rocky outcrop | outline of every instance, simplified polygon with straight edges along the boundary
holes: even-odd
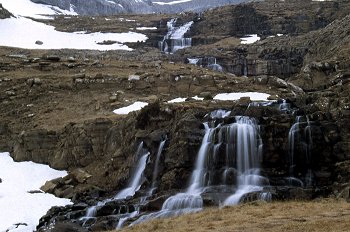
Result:
[[[257,34],[264,37],[265,36],[280,34],[296,35],[305,33],[325,27],[334,20],[345,17],[349,11],[349,5],[348,1],[326,1],[322,2],[309,0],[305,1],[301,0],[294,1],[290,0],[283,1],[275,0],[264,1],[237,5],[233,5],[210,10],[203,13],[197,23],[192,27],[191,32],[198,37],[202,36],[211,38],[230,37],[228,36],[241,37],[250,34]]]
[[[71,186],[74,182],[92,183],[94,178],[107,184],[104,178],[110,178],[120,184],[113,189],[119,189],[125,186],[128,170],[132,165],[134,158],[130,154],[134,153],[138,142],[143,141],[145,146],[150,153],[149,161],[144,172],[144,179],[141,189],[135,198],[124,201],[112,201],[97,210],[97,221],[92,223],[92,230],[101,230],[111,229],[116,226],[115,217],[111,217],[114,211],[123,205],[127,205],[126,209],[133,211],[131,207],[143,193],[147,192],[151,184],[153,171],[157,152],[160,141],[167,137],[165,148],[160,159],[158,181],[159,185],[156,192],[150,199],[150,203],[142,207],[146,210],[159,210],[160,206],[172,191],[185,188],[190,177],[203,136],[203,127],[202,122],[206,120],[207,113],[219,106],[205,103],[188,103],[181,106],[169,106],[156,103],[145,108],[128,122],[127,126],[112,126],[106,135],[104,154],[99,157],[104,166],[93,171],[88,167],[84,168],[89,172],[88,176],[83,170],[72,173],[71,177],[47,183],[43,188],[55,193],[66,194],[71,194],[75,187]],[[296,143],[293,167],[294,177],[302,180],[308,184],[302,185],[297,181],[292,184],[288,178],[290,176],[289,149],[288,135],[291,127],[295,121],[295,116],[289,113],[295,110],[281,111],[278,103],[268,106],[249,104],[249,100],[243,100],[233,104],[222,105],[223,108],[232,109],[231,115],[223,120],[223,124],[228,124],[235,120],[234,115],[246,115],[254,118],[259,122],[260,132],[264,146],[263,155],[261,162],[263,175],[270,179],[270,189],[273,199],[312,199],[316,197],[329,195],[334,182],[344,170],[344,166],[339,163],[341,154],[347,154],[333,149],[341,140],[340,129],[335,121],[327,117],[320,117],[318,113],[312,111],[306,106],[299,108],[297,114],[307,113],[309,122],[305,122],[300,130],[300,140]],[[51,210],[48,215],[41,220],[40,228],[51,224],[53,220],[73,222],[81,225],[78,219],[84,216],[89,204],[96,204],[96,199],[103,199],[103,191],[97,194],[93,191],[89,194],[83,193],[75,193],[75,202],[86,202],[63,208]],[[209,192],[205,197],[206,204],[211,205],[217,201]],[[307,125],[311,135],[311,140],[303,135]],[[246,195],[243,200],[256,199],[256,195]],[[312,144],[306,152],[305,144]],[[343,178],[342,183],[346,183],[346,174]],[[103,175],[98,174],[101,170],[105,171]],[[334,172],[334,167],[338,168],[339,172]],[[58,212],[63,217],[56,218]],[[134,135],[136,140],[129,139]],[[108,188],[105,184],[99,187]],[[130,145],[124,142],[131,141]],[[121,161],[115,163],[116,159]],[[304,115],[303,120],[307,120]],[[108,167],[113,165],[113,169]]]
[[[13,16],[9,11],[4,8],[3,7],[1,3],[0,5],[0,19],[3,19],[8,18],[12,16]]]

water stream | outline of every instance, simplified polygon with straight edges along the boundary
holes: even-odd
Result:
[[[230,111],[217,110],[209,114],[211,120],[207,122],[203,123],[205,133],[203,137],[201,145],[198,152],[194,168],[186,191],[170,197],[165,201],[160,211],[143,216],[130,225],[137,224],[151,219],[175,216],[182,214],[197,212],[203,209],[203,200],[201,195],[206,192],[210,192],[214,188],[222,192],[230,191],[235,193],[225,201],[225,205],[237,204],[243,195],[252,192],[259,192],[260,197],[266,199],[270,198],[269,193],[262,193],[263,185],[268,185],[268,179],[260,176],[259,164],[261,160],[262,144],[259,133],[259,128],[254,119],[248,117],[240,116],[235,118],[235,122],[227,125],[221,123],[222,119],[229,116]],[[236,180],[231,176],[236,176]]]
[[[302,187],[309,186],[313,185],[313,174],[311,166],[312,166],[312,150],[313,146],[312,133],[311,127],[313,122],[309,120],[309,116],[297,116],[295,122],[292,126],[289,132],[288,137],[288,153],[289,177],[287,178],[289,185]],[[303,156],[304,164],[303,162],[303,167],[298,166],[298,173],[297,170],[297,165],[295,161],[297,159],[297,155],[299,156]],[[297,179],[302,178],[303,180]],[[303,154],[298,154],[301,152]],[[298,151],[295,150],[298,149]]]
[[[147,161],[150,153],[143,147],[143,142],[141,142],[138,147],[136,154],[136,165],[132,172],[132,174],[128,184],[126,188],[123,189],[119,192],[112,198],[106,199],[97,203],[97,205],[89,207],[86,212],[85,216],[79,220],[83,221],[83,226],[88,220],[96,218],[97,210],[106,204],[113,201],[118,200],[122,200],[135,195],[135,194],[140,188],[142,184],[142,179],[143,173],[146,167]]]
[[[168,33],[164,36],[163,40],[159,42],[159,47],[162,52],[171,54],[176,52],[177,50],[192,46],[192,39],[190,38],[186,38],[184,37],[185,33],[189,30],[193,23],[193,21],[186,23],[181,26],[176,27],[177,19],[175,18],[167,22]]]

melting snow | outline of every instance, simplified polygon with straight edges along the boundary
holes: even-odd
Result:
[[[136,30],[157,30],[157,27],[137,27]]]
[[[147,40],[147,36],[143,34],[134,32],[118,33],[99,33],[101,32],[87,34],[83,32],[68,33],[56,31],[53,26],[48,25],[34,21],[24,17],[29,17],[45,19],[49,19],[47,15],[66,14],[73,15],[77,14],[73,10],[69,11],[66,11],[56,7],[40,4],[36,4],[28,0],[0,0],[0,3],[8,10],[17,17],[0,20],[0,29],[1,33],[0,40],[0,46],[19,47],[29,49],[79,49],[102,50],[133,50],[122,43],[143,41]],[[105,41],[117,41],[113,44],[97,44],[102,43]],[[35,44],[38,40],[39,44]]]
[[[68,33],[56,31],[53,26],[50,26],[43,23],[36,22],[26,18],[21,17],[17,18],[12,18],[0,20],[0,28],[1,34],[0,41],[0,45],[3,46],[17,47],[31,49],[61,49],[65,48],[70,49],[80,49],[103,50],[133,50],[125,45],[119,43],[130,42],[144,41],[148,38],[142,34],[133,32],[123,33],[99,33],[101,32],[87,34],[83,32]],[[98,42],[109,41],[115,41],[120,42],[110,45],[99,45]],[[42,46],[35,43],[36,41],[43,41]]]
[[[185,102],[187,98],[176,98],[174,99],[167,102],[168,103],[176,103]]]
[[[253,34],[249,35],[245,36],[247,37],[240,38],[241,40],[241,44],[250,44],[255,43],[255,42],[260,40],[260,38],[261,37],[257,36],[257,34]]]
[[[57,7],[42,4],[38,4],[34,3],[29,0],[0,0],[0,2],[3,6],[6,9],[13,14],[17,16],[22,16],[35,18],[46,19],[47,17],[43,15],[52,15],[61,14],[76,15],[77,13],[73,11],[71,6],[71,11],[63,10]]]
[[[16,231],[34,231],[41,217],[44,216],[49,209],[54,206],[62,206],[71,204],[70,199],[65,199],[57,198],[51,194],[41,193],[30,194],[28,191],[37,190],[48,180],[54,179],[60,177],[65,176],[68,172],[55,170],[46,165],[38,164],[31,162],[14,162],[8,153],[0,153],[0,177],[2,181],[0,185],[0,231],[7,231],[11,232]],[[16,223],[24,224],[17,228]]]
[[[148,105],[148,103],[144,102],[137,102],[133,103],[133,104],[126,107],[124,107],[117,109],[113,111],[116,114],[127,114],[131,112],[140,110],[144,107]]]
[[[251,97],[249,98],[253,101],[267,101],[269,96],[270,96],[269,94],[256,92],[238,92],[236,93],[224,93],[218,94],[212,99],[217,100],[238,100],[242,97]]]
[[[153,2],[153,4],[164,5],[171,5],[183,3],[193,1],[191,0],[176,0],[178,1],[166,2]]]
[[[173,99],[169,101],[166,102],[168,103],[178,103],[185,102],[187,98],[177,98]],[[195,97],[192,97],[192,99],[197,100],[203,100],[205,99],[197,96],[193,96]]]

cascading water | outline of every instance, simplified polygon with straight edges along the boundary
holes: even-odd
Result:
[[[142,184],[142,179],[143,173],[146,167],[147,161],[150,153],[143,147],[143,142],[141,142],[138,147],[136,154],[136,165],[133,171],[133,174],[127,187],[122,190],[112,198],[99,202],[94,206],[92,206],[88,208],[85,216],[80,219],[83,221],[83,226],[86,222],[88,220],[95,217],[97,212],[97,209],[105,205],[105,204],[115,200],[121,200],[134,196],[134,195],[140,188]]]
[[[296,136],[298,136],[299,132],[299,128],[301,116],[297,116],[296,119],[296,121],[292,126],[288,134],[288,148],[289,166],[289,174],[292,178],[294,175],[294,166],[295,168],[294,159],[294,154],[295,140],[297,140]]]
[[[179,193],[168,198],[163,205],[161,211],[142,216],[131,225],[136,224],[152,219],[174,216],[187,213],[197,212],[203,209],[203,200],[201,196],[204,192],[209,191],[215,186],[223,186],[222,191],[227,191],[227,189],[232,189],[231,185],[238,184],[238,189],[234,195],[226,200],[225,204],[233,204],[233,197],[238,200],[245,194],[251,192],[260,192],[261,198],[268,199],[272,196],[267,193],[261,193],[263,184],[268,184],[268,179],[259,175],[259,163],[261,158],[262,146],[261,140],[259,134],[259,129],[254,120],[248,117],[236,117],[236,122],[228,125],[222,125],[216,121],[229,116],[230,112],[219,110],[208,114],[214,121],[204,123],[205,133],[200,148],[198,152],[196,161],[187,190],[183,193]],[[237,181],[233,181],[230,177],[238,172]],[[221,176],[223,178],[216,178]]]
[[[202,186],[203,178],[202,180],[203,169],[207,148],[210,142],[210,138],[214,128],[209,128],[208,124],[204,124],[205,128],[205,134],[203,139],[202,144],[198,153],[197,159],[194,171],[193,171],[189,187],[185,193],[179,193],[175,195],[168,198],[163,204],[161,211],[154,213],[149,214],[141,217],[133,223],[131,225],[137,224],[151,219],[168,217],[175,216],[182,214],[196,212],[201,210],[203,205],[203,201],[200,195],[202,191]]]
[[[159,170],[159,163],[160,159],[164,146],[166,142],[166,139],[165,139],[161,141],[159,146],[158,149],[154,166],[154,168],[152,176],[152,183],[151,188],[149,192],[149,196],[150,194],[151,196],[157,187],[157,178]]]
[[[113,199],[117,200],[121,199],[125,199],[128,197],[134,196],[135,193],[140,189],[142,182],[142,176],[147,164],[148,157],[150,153],[145,149],[143,147],[143,142],[141,142],[139,146],[137,151],[137,155],[138,159],[137,164],[133,172],[133,175],[127,187],[119,192]]]
[[[202,57],[200,58],[189,58],[187,59],[189,63],[189,64],[193,64],[201,67],[205,67],[215,71],[222,72],[223,72],[223,67],[217,63],[217,59],[214,57]]]
[[[184,37],[185,33],[189,30],[193,23],[193,21],[187,23],[179,27],[176,27],[177,19],[172,19],[168,22],[167,23],[168,33],[166,34],[161,42],[159,42],[159,47],[162,52],[167,53],[175,53],[177,50],[192,46],[192,39],[190,38],[186,38]]]
[[[268,179],[264,177],[260,176],[260,172],[259,163],[261,162],[262,152],[262,144],[259,133],[259,128],[254,119],[246,117],[238,117],[236,123],[230,126],[230,138],[235,140],[236,163],[237,179],[237,188],[236,192],[225,200],[224,205],[233,205],[238,204],[243,196],[248,193],[255,192],[261,192],[263,189],[262,184],[268,185],[269,183]],[[269,198],[269,193],[259,194],[259,197],[262,197],[262,200]]]
[[[135,204],[135,211],[132,211],[134,212],[124,214],[119,220],[117,227],[117,229],[121,229],[126,221],[139,215],[140,213],[140,206],[146,202],[148,197],[150,197],[153,193],[157,187],[157,178],[159,170],[159,163],[160,159],[164,146],[166,142],[166,139],[165,139],[160,142],[156,156],[156,158],[153,171],[152,180],[152,184],[149,191],[147,193],[144,197],[141,197],[139,202],[136,206]]]
[[[286,103],[288,102],[285,100],[283,100],[281,104],[279,106],[279,110],[285,112],[289,112],[291,110],[290,103]]]
[[[312,134],[311,129],[312,123],[306,115],[304,120],[302,116],[297,116],[295,122],[292,126],[289,132],[288,137],[288,156],[289,172],[289,176],[287,180],[290,185],[303,187],[306,186],[311,186],[313,181],[313,174],[311,168],[312,156],[311,152],[312,150]],[[295,163],[296,157],[296,150],[299,146],[299,152],[302,152],[303,157],[305,161],[304,164],[304,172],[302,177],[303,181],[295,177],[296,173],[296,168],[297,164]]]

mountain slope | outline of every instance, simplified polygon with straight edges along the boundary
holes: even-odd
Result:
[[[196,12],[211,8],[229,4],[234,4],[251,1],[249,0],[214,0],[210,1],[196,0],[126,0],[62,0],[58,1],[54,0],[31,0],[32,2],[46,4],[59,7],[63,9],[69,10],[72,6],[77,13],[84,15],[108,15],[124,13],[177,13],[185,11],[196,11]]]

